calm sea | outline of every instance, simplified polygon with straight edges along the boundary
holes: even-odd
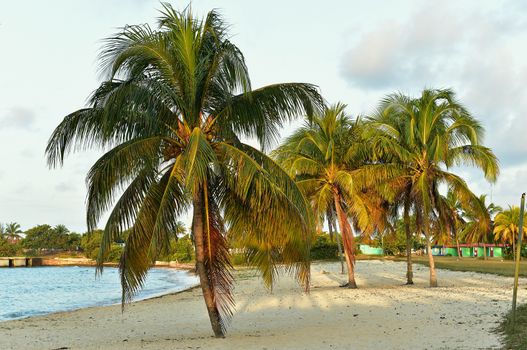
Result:
[[[95,278],[95,269],[91,267],[36,267],[32,268],[0,268],[0,321],[8,320],[46,314],[54,312],[71,310],[93,306],[110,305],[121,302],[121,292],[119,275],[117,268],[105,268],[102,276]],[[144,289],[136,295],[136,300],[152,297],[189,288],[199,283],[197,277],[184,271],[169,269],[151,269],[148,275]]]

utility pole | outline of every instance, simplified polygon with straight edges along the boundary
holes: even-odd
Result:
[[[519,231],[517,245],[517,250],[515,266],[515,273],[513,290],[512,311],[512,321],[513,325],[512,326],[514,330],[516,321],[516,312],[517,294],[519,274],[521,253],[522,238],[523,232],[524,207],[525,205],[525,193],[523,193],[521,197],[520,213],[519,224]]]

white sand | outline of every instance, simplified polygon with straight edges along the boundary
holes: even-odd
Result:
[[[291,278],[282,278],[272,293],[267,292],[252,271],[241,271],[236,286],[237,311],[226,339],[213,338],[200,290],[195,289],[178,294],[134,303],[122,315],[119,306],[100,307],[0,323],[0,349],[239,349],[498,349],[501,341],[493,331],[510,306],[512,278],[484,274],[438,270],[440,288],[427,289],[428,269],[415,264],[415,286],[404,286],[405,264],[400,262],[380,261],[359,261],[357,265],[357,281],[360,289],[353,290],[336,287],[346,278],[338,273],[339,265],[335,263],[313,264],[311,294],[302,294]],[[525,280],[521,280],[519,302],[526,301]]]

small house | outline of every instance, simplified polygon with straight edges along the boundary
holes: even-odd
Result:
[[[364,244],[359,244],[359,248],[361,253],[365,255],[371,255],[380,256],[384,255],[383,249],[380,247],[371,247],[370,245]]]
[[[472,243],[466,243],[462,244],[459,244],[459,249],[462,257],[482,257],[485,255],[488,257],[502,257],[503,255],[504,244],[494,244]],[[458,252],[457,245],[449,245],[445,246],[441,245],[436,245],[432,247],[432,255],[437,256],[458,256]]]

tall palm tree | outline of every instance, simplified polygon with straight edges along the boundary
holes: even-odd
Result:
[[[348,273],[348,281],[344,286],[351,288],[357,288],[354,271],[355,258],[354,227],[366,228],[370,223],[369,208],[366,204],[367,195],[363,190],[362,182],[357,181],[356,171],[363,164],[364,153],[361,148],[362,132],[360,121],[353,121],[344,113],[345,105],[337,104],[328,108],[321,114],[315,116],[284,141],[273,153],[278,162],[295,178],[299,186],[310,200],[317,222],[323,222],[325,217],[332,221],[331,212],[335,211],[342,238]],[[347,220],[351,217],[351,223]]]
[[[502,211],[502,208],[492,203],[486,204],[486,195],[484,194],[476,198],[465,211],[465,216],[467,217],[467,221],[464,226],[463,233],[465,240],[484,244],[483,255],[484,259],[487,259],[486,246],[493,239],[492,235],[494,228],[494,223],[493,218],[497,213]]]
[[[400,201],[404,207],[404,218],[407,223],[411,211],[415,214],[418,234],[424,233],[426,238],[430,269],[430,287],[438,286],[431,248],[431,223],[435,220],[442,225],[451,225],[448,219],[449,211],[439,192],[439,186],[446,185],[463,204],[474,198],[464,179],[448,170],[455,165],[471,165],[482,169],[488,181],[495,181],[499,171],[498,161],[493,152],[488,148],[481,145],[484,130],[480,123],[455,99],[454,93],[450,90],[425,89],[419,98],[412,98],[398,93],[387,96],[381,103],[376,114],[370,118],[370,123],[375,130],[373,146],[376,153],[382,156],[398,169],[398,174],[391,179],[392,187],[398,190]]]
[[[49,166],[60,166],[69,151],[90,148],[110,149],[92,167],[88,174],[87,224],[90,231],[95,229],[103,213],[112,208],[105,227],[98,262],[102,270],[102,260],[115,238],[130,229],[119,265],[124,305],[143,284],[149,267],[177,227],[178,219],[189,209],[193,210],[192,232],[196,253],[196,268],[215,337],[223,337],[226,325],[233,312],[232,279],[227,234],[240,236],[257,243],[257,253],[250,256],[252,262],[261,268],[265,283],[271,285],[278,269],[277,263],[289,265],[306,287],[309,276],[310,211],[304,197],[290,177],[263,152],[240,141],[241,137],[252,137],[259,141],[263,149],[268,148],[277,137],[279,128],[297,115],[312,113],[324,104],[315,87],[309,84],[295,83],[276,84],[252,90],[243,54],[229,39],[226,25],[216,11],[212,11],[202,20],[194,18],[190,10],[178,11],[163,3],[158,29],[145,25],[126,26],[120,33],[107,39],[100,56],[101,70],[109,76],[91,96],[90,106],[67,115],[52,134],[46,149]],[[122,195],[114,201],[122,189]]]
[[[16,222],[12,222],[5,225],[5,236],[13,242],[20,238],[19,234],[23,232],[20,225]]]
[[[516,259],[516,244],[519,232],[519,228],[520,208],[516,206],[509,206],[509,209],[501,212],[495,216],[494,230],[495,240],[498,240],[502,242],[512,244],[513,252],[513,258]],[[524,214],[523,227],[523,232],[522,241],[527,237],[527,214]]]

